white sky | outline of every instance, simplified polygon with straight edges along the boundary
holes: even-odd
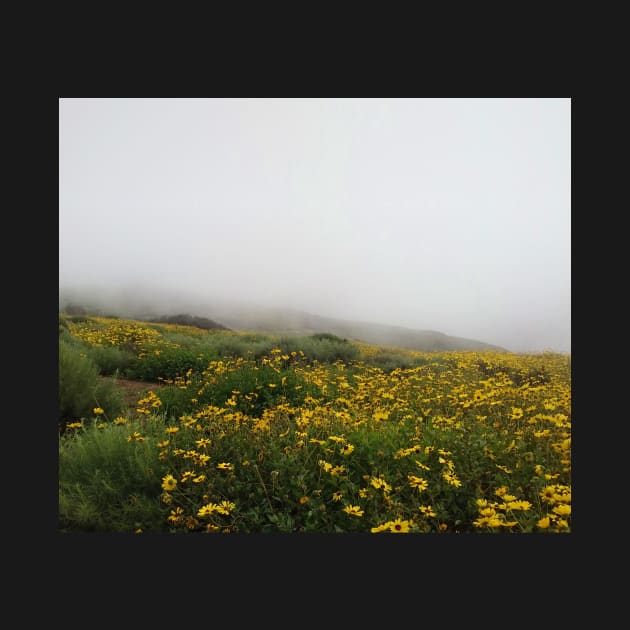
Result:
[[[499,345],[514,351],[571,350],[571,208],[570,203],[571,99],[60,99],[59,103],[59,184],[60,286],[81,285],[140,286],[191,291],[200,296],[244,299],[266,305],[297,308],[319,315],[433,330]]]

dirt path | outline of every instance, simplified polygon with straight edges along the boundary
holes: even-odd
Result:
[[[123,391],[125,404],[133,407],[137,404],[138,400],[144,397],[148,391],[155,391],[161,386],[160,384],[143,381],[120,378],[107,377],[99,376],[101,380],[110,382],[118,389]]]

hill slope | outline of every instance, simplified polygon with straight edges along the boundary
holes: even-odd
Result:
[[[242,303],[228,302],[172,293],[159,296],[154,293],[145,295],[135,290],[107,290],[60,289],[59,307],[62,311],[70,304],[79,305],[92,313],[111,314],[148,321],[165,320],[183,312],[192,313],[198,318],[207,318],[221,327],[244,331],[264,332],[283,335],[305,335],[326,332],[345,338],[383,346],[392,346],[421,351],[493,350],[507,352],[504,348],[477,340],[451,336],[438,331],[413,329],[397,326],[325,317],[288,308],[268,308]]]
[[[344,338],[361,341],[375,345],[390,346],[422,351],[475,350],[488,350],[507,351],[500,347],[476,340],[450,336],[438,331],[409,329],[404,327],[324,317],[291,309],[262,309],[254,311],[225,313],[214,317],[232,329],[292,335],[303,335],[324,332],[329,332]]]

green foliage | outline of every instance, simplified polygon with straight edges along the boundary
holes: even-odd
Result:
[[[255,358],[257,359],[269,354],[270,350],[275,347],[276,343],[274,340],[268,337],[259,338],[241,335],[224,334],[222,335],[217,334],[210,337],[206,338],[206,344],[215,354],[218,358]]]
[[[505,375],[517,386],[527,385],[533,387],[544,385],[550,382],[550,376],[547,370],[543,364],[539,366],[529,366],[526,368],[514,368],[516,367],[497,363],[492,363],[479,359],[476,363],[480,372],[486,376],[490,376],[495,377]],[[567,366],[567,370],[566,374],[570,373],[570,360]]]
[[[63,423],[84,417],[91,417],[93,408],[100,407],[105,410],[108,417],[112,418],[121,412],[124,406],[122,393],[117,390],[112,383],[99,380],[99,370],[95,363],[91,360],[79,349],[64,341],[59,342],[59,357],[58,420]]]
[[[291,369],[286,369],[278,371],[269,366],[259,366],[250,364],[235,370],[216,375],[211,379],[205,381],[198,376],[194,376],[187,387],[179,387],[170,385],[159,388],[156,393],[162,402],[162,410],[167,416],[176,418],[208,405],[224,407],[229,399],[235,402],[230,408],[254,417],[260,417],[266,408],[270,408],[282,402],[287,402],[294,407],[300,405],[307,396],[321,396],[321,392],[315,385],[307,383],[301,376]]]
[[[217,358],[250,358],[259,359],[268,355],[273,348],[280,348],[284,354],[301,353],[310,361],[328,362],[332,363],[339,360],[349,362],[358,358],[359,354],[358,348],[350,342],[328,333],[322,333],[310,336],[296,337],[285,336],[278,339],[270,336],[257,333],[234,333],[230,331],[210,331],[207,335],[200,337],[178,333],[164,333],[165,339],[196,352],[211,360]]]
[[[334,335],[326,333],[319,334],[305,337],[282,337],[277,344],[284,354],[298,353],[302,352],[309,362],[318,361],[322,363],[333,363],[336,361],[341,361],[347,363],[358,359],[360,353],[358,347]]]
[[[161,411],[169,418],[179,418],[184,414],[189,413],[199,406],[192,402],[193,394],[189,389],[180,389],[179,387],[171,385],[157,388],[156,393],[162,404]]]
[[[164,337],[167,341],[189,350],[197,355],[201,355],[208,361],[226,358],[260,358],[268,354],[270,350],[276,346],[276,341],[268,336],[255,334],[238,334],[227,331],[212,330],[201,336],[191,335],[180,332],[164,332]]]
[[[267,335],[261,333],[251,332],[243,332],[239,334],[239,338],[244,342],[251,344],[255,344],[261,342],[271,343],[272,339]]]
[[[324,340],[331,341],[337,343],[345,343],[348,341],[345,339],[343,339],[338,336],[331,333],[316,333],[312,335],[311,334],[311,338],[318,340]]]
[[[326,333],[302,337],[284,337],[213,330],[189,335],[164,329],[163,337],[150,340],[132,360],[120,348],[125,335],[111,336],[113,348],[92,347],[72,336],[60,317],[60,407],[63,399],[68,419],[85,416],[82,428],[70,428],[60,436],[60,527],[61,531],[260,532],[360,532],[376,531],[449,532],[570,532],[571,357],[467,353],[418,353],[366,347]],[[98,395],[99,367],[146,380],[171,379],[156,391],[162,406],[145,399],[148,414],[124,424],[101,422],[115,415]],[[104,407],[106,414],[92,421],[92,407]]]
[[[133,362],[135,357],[130,351],[111,346],[90,346],[86,351],[87,356],[97,365],[101,374],[106,376],[113,375],[125,374]]]
[[[161,331],[165,340],[169,343],[184,349],[190,350],[196,353],[204,352],[208,355],[208,344],[204,342],[204,338],[199,336],[180,332],[175,332],[163,329]],[[160,327],[155,327],[155,329],[160,329]]]
[[[60,313],[58,317],[59,325],[59,332],[60,336],[65,330],[65,332],[69,332],[68,321],[66,316]]]
[[[414,361],[411,356],[401,353],[397,353],[390,351],[382,351],[375,355],[370,357],[369,362],[370,364],[380,368],[387,373],[391,372],[396,369],[408,369],[414,367]]]
[[[420,356],[415,356],[408,352],[399,352],[389,349],[381,349],[371,355],[366,359],[366,363],[380,368],[386,373],[390,373],[395,370],[405,370],[425,365],[429,362],[427,358]]]
[[[179,315],[165,316],[153,319],[152,322],[173,324],[185,326],[189,326],[207,330],[216,329],[226,329],[226,327],[205,317],[195,316],[188,314],[177,314]]]
[[[85,354],[88,347],[80,340],[74,336],[72,334],[68,328],[64,326],[60,326],[59,331],[59,342],[62,343],[63,342],[67,345],[79,350]]]
[[[199,354],[185,348],[174,348],[166,347],[157,354],[151,352],[133,358],[124,372],[128,378],[157,382],[160,378],[167,379],[172,379],[184,374],[190,369],[197,371],[203,370],[213,357],[209,354]]]
[[[133,532],[140,528],[145,532],[162,531],[166,508],[160,503],[160,480],[164,473],[164,465],[159,461],[155,443],[159,421],[153,420],[153,424],[148,427],[135,424],[120,426],[108,423],[100,430],[88,422],[84,429],[69,431],[60,438],[59,449],[59,527],[61,531],[112,532]],[[128,441],[126,437],[135,431],[142,432],[146,441]]]
[[[91,321],[90,317],[86,315],[74,315],[68,314],[66,318],[67,320],[68,321],[76,324],[79,323],[87,323]]]

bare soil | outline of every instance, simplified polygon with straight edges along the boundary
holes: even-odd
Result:
[[[134,407],[140,399],[144,397],[149,391],[156,391],[161,385],[157,383],[153,383],[144,381],[120,378],[106,377],[101,376],[100,379],[107,381],[112,382],[116,388],[123,391],[125,404]]]

